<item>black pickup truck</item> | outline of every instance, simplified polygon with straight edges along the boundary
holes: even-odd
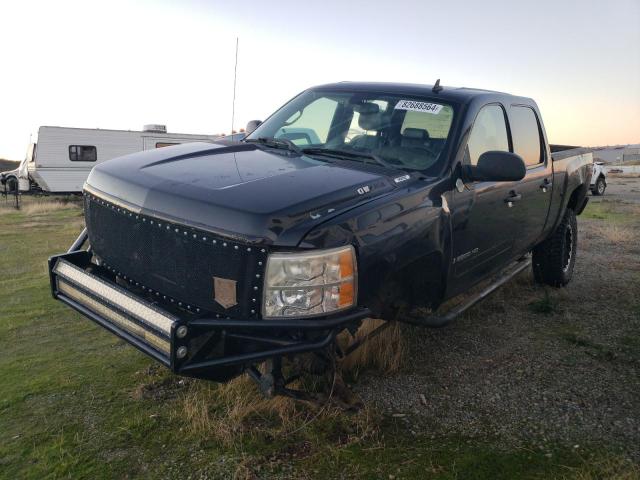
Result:
[[[577,217],[586,205],[591,173],[592,155],[581,150],[551,152],[537,105],[532,99],[483,90],[420,85],[346,82],[310,88],[292,99],[264,122],[251,121],[245,140],[223,144],[192,143],[132,154],[95,166],[84,188],[86,228],[67,253],[49,259],[52,295],[180,374],[223,382],[247,371],[271,393],[284,385],[280,372],[281,361],[306,353],[333,350],[336,334],[348,328],[352,333],[365,317],[405,320],[429,326],[441,326],[531,263],[536,281],[558,287],[571,280],[577,251]],[[446,300],[470,290],[482,281],[490,285],[451,313],[415,316],[410,311],[436,309]],[[272,367],[268,374],[255,367],[265,361]]]

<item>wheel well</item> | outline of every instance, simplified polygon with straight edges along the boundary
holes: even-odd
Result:
[[[572,193],[567,204],[567,208],[570,208],[575,211],[579,207],[578,204],[579,199],[587,193],[586,190],[587,187],[583,185],[579,185]]]
[[[390,275],[381,283],[377,294],[376,305],[372,305],[374,312],[385,318],[390,315],[394,315],[398,308],[405,306],[418,306],[437,307],[442,299],[444,285],[442,263],[442,258],[439,252],[433,252],[401,268]]]

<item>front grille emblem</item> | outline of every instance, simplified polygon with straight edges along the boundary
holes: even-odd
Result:
[[[216,302],[220,304],[223,308],[227,309],[237,305],[236,287],[237,283],[235,280],[227,279],[214,276],[214,298]]]

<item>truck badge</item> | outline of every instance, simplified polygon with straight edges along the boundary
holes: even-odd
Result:
[[[367,193],[371,191],[370,186],[366,185],[357,189],[357,193],[360,195],[366,194]]]
[[[227,309],[237,305],[236,289],[237,281],[218,277],[213,277],[214,281],[214,298],[216,302],[220,304],[223,308]]]

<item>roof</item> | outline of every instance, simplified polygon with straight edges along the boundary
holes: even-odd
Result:
[[[191,137],[189,136],[198,137],[218,137],[223,134],[200,134],[169,132],[159,132],[139,130],[130,130],[118,129],[100,128],[78,127],[71,127],[48,125],[43,125],[38,127],[38,129],[44,128],[51,129],[76,130],[81,130],[97,132],[123,132],[135,134],[143,134],[147,136],[182,136]]]
[[[323,90],[325,89],[351,91],[374,92],[394,94],[402,94],[435,97],[447,101],[459,103],[467,103],[476,98],[483,97],[492,97],[509,98],[511,101],[526,100],[528,104],[532,99],[512,95],[507,93],[482,89],[462,87],[451,87],[444,85],[439,85],[443,88],[437,93],[432,91],[433,85],[402,83],[368,82],[340,82],[338,83],[326,84],[313,87],[312,90]]]

